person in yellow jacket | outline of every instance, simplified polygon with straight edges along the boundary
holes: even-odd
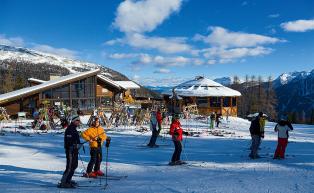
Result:
[[[102,159],[102,146],[107,137],[104,130],[101,126],[98,117],[96,117],[93,122],[90,128],[89,128],[82,133],[82,138],[89,142],[90,148],[90,157],[91,155],[90,161],[88,165],[86,173],[82,176],[86,177],[90,177],[95,178],[98,176],[103,176],[104,174],[100,169],[100,167]]]

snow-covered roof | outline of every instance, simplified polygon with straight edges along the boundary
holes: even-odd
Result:
[[[115,83],[119,84],[122,88],[127,89],[140,89],[140,86],[139,85],[132,81],[115,81]]]
[[[195,79],[182,83],[175,87],[175,91],[177,95],[182,96],[186,96],[207,97],[211,97],[217,96],[215,97],[222,96],[241,96],[240,92],[224,86],[216,82],[211,80],[204,77],[196,77]],[[162,93],[162,94],[167,95],[172,95],[172,89],[171,89]]]
[[[28,78],[28,81],[32,82],[41,83],[48,82],[46,81],[34,78]]]
[[[115,82],[117,81],[114,81],[102,75],[97,75],[97,79],[98,78],[103,81],[119,89],[121,89],[121,86],[117,83]]]
[[[57,86],[65,82],[78,80],[76,79],[83,77],[88,77],[94,75],[95,75],[101,71],[99,69],[95,70],[72,74],[58,78],[53,80],[47,81],[41,84],[34,86],[21,89],[17,90],[7,93],[0,95],[0,104],[3,103],[7,102],[10,100],[21,97],[26,95],[29,96],[29,95],[37,93],[51,87]]]

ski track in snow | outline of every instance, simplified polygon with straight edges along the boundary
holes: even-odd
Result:
[[[111,192],[115,193],[132,192],[142,193],[151,192],[176,193],[203,193],[207,192],[222,193],[247,192],[262,193],[268,192],[277,193],[293,193],[297,192],[308,193],[314,193],[313,177],[314,173],[314,126],[304,125],[294,125],[295,130],[291,132],[285,160],[273,160],[272,157],[277,144],[276,135],[273,131],[274,123],[267,123],[265,139],[262,141],[260,153],[264,158],[253,160],[248,159],[250,141],[250,137],[248,132],[249,122],[243,119],[229,118],[230,122],[223,122],[220,128],[213,131],[223,133],[223,136],[208,135],[202,131],[208,130],[205,121],[182,120],[183,127],[192,132],[203,133],[198,137],[190,137],[184,138],[181,159],[189,161],[187,165],[171,166],[167,165],[174,149],[170,136],[158,138],[157,143],[161,146],[157,148],[145,148],[152,132],[140,133],[126,127],[114,129],[107,134],[113,138],[109,151],[109,162],[108,167],[109,175],[117,176],[128,175],[128,177],[118,180],[108,180],[109,185],[104,191],[105,179],[88,179],[79,177],[87,166],[89,159],[89,148],[85,144],[85,154],[80,150],[81,159],[73,179],[83,186],[90,185],[96,187],[80,187],[76,189],[58,189],[56,186],[65,168],[65,158],[63,146],[63,134],[51,133],[38,134],[28,130],[20,131],[31,135],[26,137],[18,133],[12,133],[12,124],[1,124],[3,130],[7,131],[4,136],[0,136],[0,186],[1,192],[12,192],[17,193],[26,192]],[[102,170],[105,170],[105,148],[103,154]]]

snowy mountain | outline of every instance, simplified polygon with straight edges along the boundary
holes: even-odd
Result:
[[[232,82],[231,77],[221,77],[223,78],[218,78],[214,79],[214,81],[219,83],[225,86],[231,85]]]
[[[273,85],[276,89],[277,88],[280,86],[290,83],[292,81],[296,81],[300,79],[306,79],[307,77],[308,76],[314,73],[314,69],[312,72],[308,72],[304,71],[298,72],[294,71],[296,72],[285,73],[281,74],[278,78],[273,81]]]
[[[77,60],[55,55],[53,54],[45,53],[26,48],[9,46],[4,45],[0,45],[0,69],[4,70],[8,68],[8,66],[19,66],[20,69],[23,69],[23,66],[28,69],[33,66],[34,74],[34,78],[40,78],[36,76],[36,70],[41,69],[40,73],[43,68],[42,65],[45,64],[43,67],[50,68],[51,72],[47,74],[53,73],[63,75],[75,72],[79,72],[84,71],[91,70],[99,68],[101,69],[103,74],[117,80],[128,80],[128,78],[120,73],[105,67],[101,65]],[[54,69],[56,66],[59,70]]]

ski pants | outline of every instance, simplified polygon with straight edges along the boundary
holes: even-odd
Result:
[[[252,146],[251,153],[250,155],[255,158],[258,156],[258,149],[261,142],[259,141],[261,141],[261,137],[258,135],[252,135]]]
[[[66,168],[63,174],[61,181],[61,183],[70,183],[75,171],[75,170],[78,166],[78,150],[76,149],[71,148],[67,148],[65,151],[66,155],[66,160],[67,160],[66,164]]]
[[[180,159],[181,154],[182,150],[182,143],[181,141],[173,140],[174,146],[175,146],[175,150],[172,157],[171,161],[174,162],[179,161]]]
[[[148,146],[154,146],[156,142],[157,138],[159,134],[160,133],[156,130],[156,126],[155,129],[152,130],[152,135],[149,143]]]
[[[285,151],[288,143],[288,139],[286,138],[278,138],[278,143],[275,153],[274,157],[276,158],[280,157],[281,158],[285,158]]]
[[[102,149],[101,147],[99,148],[90,148],[90,157],[91,155],[90,159],[87,169],[86,173],[89,174],[94,168],[94,171],[96,171],[100,170],[100,167],[102,159]]]

